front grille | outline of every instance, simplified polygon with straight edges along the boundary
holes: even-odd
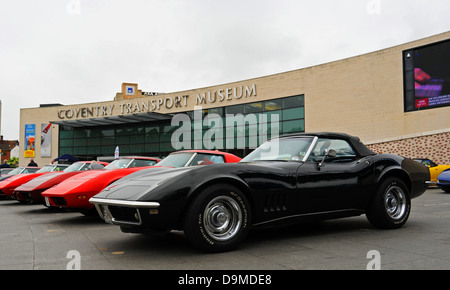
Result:
[[[65,198],[61,197],[51,197],[52,200],[54,204],[56,204],[58,206],[67,206],[67,202],[66,202]]]
[[[108,206],[108,208],[111,214],[115,221],[120,222],[139,223],[140,219],[139,220],[139,215],[137,211],[137,209],[128,207],[112,206]]]

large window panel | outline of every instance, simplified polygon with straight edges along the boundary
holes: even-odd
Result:
[[[295,120],[291,121],[284,121],[282,124],[282,133],[284,134],[291,133],[304,132],[304,120]]]
[[[295,108],[287,109],[283,110],[283,120],[304,119],[304,108],[302,107],[297,107],[299,108]]]

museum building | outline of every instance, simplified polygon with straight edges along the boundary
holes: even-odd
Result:
[[[121,156],[139,155],[163,157],[176,150],[189,149],[216,149],[231,152],[243,157],[268,138],[292,133],[325,131],[342,132],[357,136],[374,151],[381,153],[393,153],[412,158],[429,158],[440,164],[450,164],[450,31],[423,39],[362,55],[305,68],[231,83],[171,93],[151,92],[143,91],[134,83],[123,83],[120,91],[111,101],[72,105],[44,104],[36,108],[22,108],[20,114],[20,165],[26,165],[32,157],[41,166],[64,154],[69,154],[83,160],[88,160],[111,157],[118,151]]]

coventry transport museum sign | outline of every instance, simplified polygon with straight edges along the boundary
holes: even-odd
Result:
[[[72,119],[89,118],[104,117],[116,115],[134,114],[139,113],[160,111],[162,109],[170,110],[170,109],[187,107],[188,103],[189,95],[175,96],[170,96],[156,95],[155,98],[144,100],[139,100],[132,102],[123,103],[118,105],[114,104],[97,106],[88,106],[76,108],[67,108],[57,110],[57,115],[59,119]],[[233,100],[237,100],[257,96],[255,83],[250,85],[245,85],[219,89],[220,90],[207,91],[196,93],[195,102],[196,106],[225,102]]]

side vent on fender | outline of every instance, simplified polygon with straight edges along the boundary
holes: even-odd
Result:
[[[282,193],[269,193],[265,195],[264,212],[268,213],[271,212],[278,212],[285,211],[287,210],[286,205],[286,194]]]

